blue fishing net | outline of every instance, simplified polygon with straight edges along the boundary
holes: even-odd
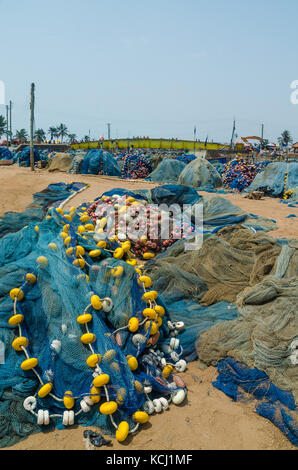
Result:
[[[48,191],[34,195],[34,207],[27,208],[26,221],[23,214],[14,214],[15,222],[19,216],[19,230],[13,233],[13,223],[5,228],[7,214],[2,220],[2,234],[7,233],[0,239],[0,340],[4,345],[4,355],[1,359],[0,370],[0,446],[11,445],[32,433],[56,427],[61,429],[67,426],[69,417],[65,399],[70,398],[70,391],[75,401],[72,409],[74,424],[98,426],[109,434],[115,434],[115,425],[125,420],[132,431],[137,429],[133,414],[143,407],[149,396],[144,393],[144,386],[151,387],[150,400],[162,397],[171,397],[174,392],[181,390],[181,384],[174,373],[163,375],[164,366],[160,358],[165,357],[165,363],[176,365],[168,354],[153,352],[169,338],[168,324],[169,316],[163,299],[158,296],[155,303],[166,310],[157,332],[152,331],[153,323],[144,319],[143,311],[149,304],[143,299],[144,287],[138,282],[139,274],[125,256],[121,259],[114,258],[113,251],[121,245],[112,240],[106,240],[106,247],[98,248],[98,239],[90,227],[82,228],[82,218],[86,213],[87,205],[82,204],[77,210],[63,211],[59,204],[73,194],[74,186],[62,185],[49,185]],[[91,391],[95,373],[100,375],[108,373],[109,381],[105,387]],[[100,354],[100,370],[91,368],[86,362],[92,352]],[[27,338],[28,342],[24,350],[15,350],[11,343],[20,336]],[[117,408],[111,420],[110,415],[99,412],[99,407],[108,402]],[[27,356],[38,360],[33,369],[20,368]],[[25,296],[15,302],[11,297],[10,290],[19,287]],[[37,394],[43,384],[52,384],[51,393],[44,397]],[[131,317],[138,320],[138,328],[134,332],[128,331],[127,325]],[[102,305],[97,309],[90,303],[94,295],[102,298]],[[84,314],[91,314],[91,323],[78,323],[78,317]],[[15,326],[8,323],[9,318],[22,315],[23,321]],[[92,351],[88,342],[84,343],[81,336],[89,332],[92,336]],[[78,261],[77,245],[84,252],[82,265]],[[130,354],[137,362],[137,369],[132,368],[129,364]],[[25,276],[29,273],[36,277],[36,282],[30,283]],[[102,400],[90,406],[90,396],[96,400],[100,393]],[[34,208],[38,214],[30,223],[29,214]]]
[[[257,369],[250,369],[245,365],[230,358],[218,362],[218,369],[219,375],[213,385],[220,390],[233,399],[233,401],[245,400],[248,394],[257,400],[256,411],[258,414],[269,420],[282,431],[293,444],[298,446],[298,416],[294,398],[292,393],[287,391],[282,390],[273,384],[265,373]]]
[[[18,163],[20,165],[18,166],[29,167],[30,165],[30,147],[26,147],[21,151],[16,153],[14,157],[14,163]],[[41,160],[40,153],[35,147],[34,149],[34,163],[35,163]]]
[[[192,187],[198,190],[213,190],[222,186],[222,180],[219,174],[209,161],[203,158],[198,157],[186,166],[181,173],[179,177],[177,182],[180,184]]]
[[[225,188],[235,190],[241,192],[247,188],[254,180],[257,174],[261,172],[270,162],[266,161],[254,163],[240,158],[236,158],[227,163],[221,171],[223,179],[223,183]]]
[[[124,157],[123,162],[121,173],[121,177],[124,179],[135,178],[133,179],[142,178],[146,178],[152,171],[152,166],[148,158],[141,154],[135,154],[131,155],[129,154]]]
[[[13,153],[6,147],[0,147],[0,160],[12,160],[13,158]]]
[[[179,176],[185,167],[185,163],[181,162],[176,159],[172,159],[164,158],[155,170],[149,175],[147,179],[155,182],[166,183],[177,183]]]
[[[254,191],[258,190],[263,191],[266,195],[274,197],[279,197],[283,196],[284,192],[292,189],[296,189],[298,185],[298,162],[292,162],[289,163],[285,162],[275,162],[269,164],[264,170],[257,175],[251,185],[246,189],[249,191]]]
[[[24,212],[20,213],[11,211],[6,213],[3,217],[0,217],[0,237],[12,232],[17,232],[30,223],[36,223],[41,221],[44,217],[49,206],[58,204],[56,202],[65,200],[73,194],[87,186],[82,183],[73,183],[69,184],[61,183],[54,183],[49,185],[46,189],[38,193],[35,193],[33,197],[33,203],[30,204]]]
[[[115,176],[121,177],[121,171],[119,167],[115,158],[108,152],[102,150],[92,149],[87,152],[82,162],[80,170],[82,174],[104,175]]]
[[[186,164],[190,163],[191,162],[197,158],[195,155],[191,154],[184,154],[179,156],[175,159],[182,162]]]

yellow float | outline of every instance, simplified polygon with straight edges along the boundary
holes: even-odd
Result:
[[[98,388],[102,386],[107,385],[109,382],[110,378],[108,374],[102,374],[94,378],[93,383],[94,386]]]
[[[72,395],[72,392],[70,391],[66,391],[63,398],[64,406],[68,409],[72,409],[74,407],[75,401]]]
[[[18,299],[17,300],[19,301],[23,299],[24,298],[24,294],[22,290],[18,288],[15,288],[10,291],[10,296],[12,300]]]
[[[122,442],[125,441],[128,435],[129,431],[129,425],[126,421],[122,421],[119,425],[117,430],[116,433],[116,438],[118,442]]]
[[[29,358],[31,359],[27,359],[21,363],[21,366],[22,370],[26,371],[30,370],[34,368],[38,365],[38,359],[36,358]]]
[[[96,335],[95,335],[91,333],[87,333],[83,335],[82,334],[81,339],[82,343],[88,345],[86,344],[90,344],[96,341]]]
[[[101,310],[102,308],[102,303],[99,297],[100,296],[94,295],[91,298],[91,303],[92,307],[96,310]]]
[[[104,415],[108,415],[112,414],[116,412],[118,407],[117,403],[113,401],[108,402],[104,403],[100,406],[99,412]]]
[[[88,366],[94,368],[100,363],[102,358],[100,354],[92,354],[87,358],[86,362]]]
[[[42,398],[46,397],[52,391],[53,385],[52,383],[48,383],[44,385],[39,389],[38,394],[39,397]]]

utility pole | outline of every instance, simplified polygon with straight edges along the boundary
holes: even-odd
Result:
[[[264,135],[264,124],[262,124],[261,129],[261,137],[263,141]]]
[[[31,97],[30,108],[31,112],[30,121],[30,163],[31,171],[34,171],[34,147],[33,143],[34,133],[34,115],[35,95],[35,85],[33,82],[31,85]]]
[[[9,131],[8,110],[9,108],[7,104],[6,106],[6,144],[8,149],[9,145]]]
[[[110,140],[110,132],[111,124],[109,123],[107,123],[108,131],[108,140]]]
[[[231,140],[230,146],[232,151],[232,149],[234,136],[236,128],[236,123],[234,118],[233,124],[233,128]]]
[[[10,138],[12,141],[12,103],[10,99],[10,106],[9,104],[10,108]]]

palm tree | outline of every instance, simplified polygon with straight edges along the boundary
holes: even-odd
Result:
[[[68,134],[69,139],[70,143],[73,143],[76,139],[77,135],[76,137],[76,134]]]
[[[16,130],[16,136],[15,134],[16,139],[20,140],[22,142],[27,140],[28,138],[28,134],[26,130],[24,129],[19,129],[21,130]]]
[[[44,130],[42,129],[37,129],[34,135],[34,137],[37,141],[42,142],[45,140],[46,136],[46,134]]]
[[[52,126],[48,128],[48,134],[50,134],[50,138],[51,142],[55,137],[58,137],[58,131],[56,127]]]
[[[284,130],[281,135],[278,139],[279,144],[282,146],[288,146],[291,142],[292,144],[293,140],[289,131],[288,130]]]
[[[5,119],[1,114],[0,117],[0,139],[4,133],[5,135],[7,123]]]
[[[57,128],[57,131],[60,138],[61,136],[62,143],[64,138],[64,137],[68,135],[68,129],[66,125],[61,123]]]

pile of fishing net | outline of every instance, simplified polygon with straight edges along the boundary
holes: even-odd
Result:
[[[288,205],[288,207],[297,207],[298,205],[298,186],[294,189],[295,188],[286,191],[284,194],[283,199],[279,202],[281,202]]]
[[[261,172],[270,162],[267,161],[255,163],[251,163],[245,159],[237,158],[228,162],[222,170],[223,184],[226,189],[230,189],[241,192],[247,188],[254,180],[257,174]]]
[[[206,159],[201,157],[197,157],[197,158],[187,165],[186,166],[181,173],[178,179],[178,184],[186,185],[197,189],[206,190],[212,190],[218,188],[222,186],[222,181],[221,177],[214,167]]]
[[[197,158],[195,155],[191,154],[184,154],[179,156],[175,159],[182,162],[186,164],[188,164]]]
[[[89,203],[76,208],[63,209],[76,192],[85,188],[75,183],[69,186],[61,184],[54,192],[53,186],[35,196],[33,205],[23,213],[13,215],[16,222],[19,216],[18,231],[11,225],[12,214],[5,215],[1,222],[3,236],[0,240],[0,340],[4,345],[4,354],[1,358],[0,373],[0,446],[12,445],[30,434],[56,428],[63,429],[72,425],[97,426],[122,442],[148,421],[150,414],[165,411],[170,404],[179,405],[186,399],[186,385],[179,375],[186,367],[178,336],[184,324],[180,322],[171,322],[166,306],[148,276],[144,276],[142,268],[133,265],[130,241],[121,242],[117,237],[108,238],[102,231],[97,231],[89,216]],[[131,199],[125,198],[122,207],[130,207]],[[36,217],[29,222],[30,212]]]
[[[204,233],[204,243],[201,249],[189,252],[185,250],[185,241],[178,242],[166,252],[147,263],[145,269],[165,301],[172,321],[177,318],[185,323],[185,329],[181,335],[180,340],[183,350],[183,357],[187,360],[198,360],[201,367],[218,365],[221,374],[215,385],[229,395],[241,399],[244,392],[254,394],[256,386],[259,391],[263,390],[262,400],[257,407],[257,412],[272,421],[294,444],[298,445],[298,420],[296,404],[298,399],[298,319],[296,309],[298,298],[298,244],[297,240],[277,240],[261,231],[255,232],[243,226],[233,226],[224,228],[211,235]],[[227,358],[231,358],[238,363],[234,369],[226,366]],[[281,400],[282,396],[288,397],[286,403]],[[275,390],[274,396],[269,395],[269,391]]]
[[[100,199],[92,203],[87,210],[87,213],[95,227],[95,230],[100,233],[105,233],[108,238],[117,235],[119,241],[128,242],[130,246],[130,252],[132,256],[128,261],[134,265],[136,264],[136,258],[148,260],[154,258],[156,254],[161,253],[174,244],[178,239],[182,239],[193,236],[194,228],[190,221],[183,221],[179,218],[175,219],[175,214],[161,210],[157,205],[152,205],[146,200],[139,199],[141,196],[136,195],[136,197],[130,196],[123,190],[118,194],[117,188],[108,195],[106,194]],[[166,222],[167,233],[162,233],[162,227],[164,222]]]
[[[253,399],[255,402],[255,410],[257,414],[269,420],[283,432],[288,439],[295,445],[298,446],[298,426],[297,409],[294,398],[292,393],[278,388],[271,382],[266,373],[254,368],[250,369],[245,365],[231,358],[227,358],[218,363],[218,370],[219,374],[213,385],[235,401],[242,401],[247,402]]]
[[[124,157],[123,162],[121,173],[121,177],[124,179],[128,179],[133,178],[131,179],[146,178],[152,171],[152,166],[148,158],[142,154],[135,154],[131,155],[129,154]]]
[[[29,167],[30,165],[30,147],[26,147],[21,151],[16,153],[13,159],[14,163],[18,163],[20,165],[18,166]],[[34,163],[36,163],[41,160],[40,153],[35,147],[34,150]]]
[[[275,162],[268,164],[265,169],[256,176],[252,184],[248,187],[247,191],[262,191],[266,195],[274,197],[282,197],[289,191],[293,190],[293,193],[298,187],[298,162]]]
[[[60,152],[55,154],[55,156],[51,159],[50,164],[48,169],[50,172],[54,171],[69,172],[72,165],[73,158],[71,154],[66,152],[67,153],[65,153]]]
[[[181,172],[185,169],[186,164],[175,159],[163,158],[155,170],[149,175],[147,179],[155,182],[164,183],[177,183]]]
[[[86,150],[73,150],[68,153],[70,153],[72,157],[72,161],[71,165],[69,169],[69,173],[75,174],[79,174],[81,173],[81,169],[82,163],[86,155]]]
[[[221,162],[217,160],[213,160],[215,161],[210,161],[210,162],[215,168],[218,173],[222,176],[223,172],[224,172],[225,166],[226,164]]]
[[[178,154],[171,152],[173,151],[158,150],[160,151],[154,150],[148,155],[149,162],[150,160],[152,167],[153,170],[155,170],[164,159],[170,159],[168,160],[175,159],[176,159],[177,155]]]
[[[0,160],[12,160],[13,158],[13,153],[6,147],[0,147]]]
[[[118,165],[116,160],[113,155],[108,152],[102,150],[94,149],[90,149],[86,154],[83,161],[82,161],[80,170],[82,174],[105,175],[121,177],[121,171]]]

